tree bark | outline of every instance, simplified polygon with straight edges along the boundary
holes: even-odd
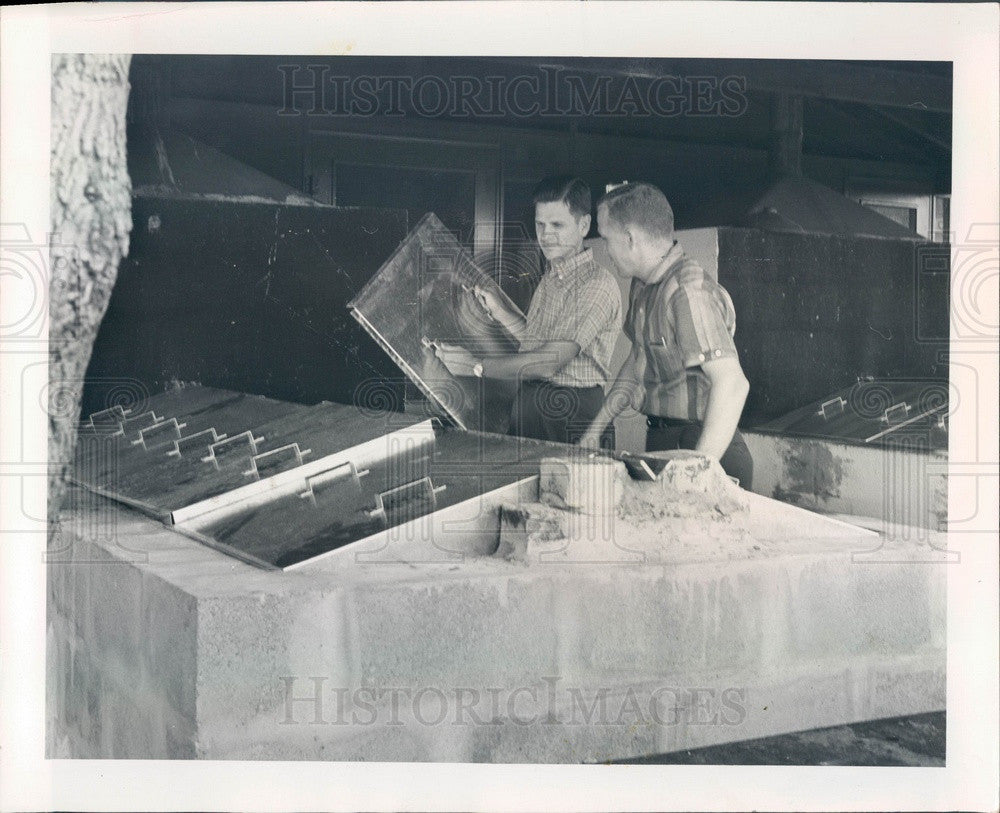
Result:
[[[126,122],[130,55],[62,54],[53,56],[52,67],[51,133],[49,359],[49,518],[56,520],[65,490],[65,479],[76,441],[83,381],[97,331],[107,308],[120,261],[127,252],[131,225],[131,190],[126,161]]]

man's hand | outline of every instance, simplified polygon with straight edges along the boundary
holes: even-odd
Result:
[[[473,290],[475,296],[480,305],[493,320],[498,321],[500,316],[506,309],[493,291],[476,286]]]
[[[502,326],[517,340],[521,341],[526,329],[525,317],[516,310],[511,307],[497,291],[476,285],[473,289],[473,295],[480,307],[484,310],[488,317]]]
[[[473,368],[478,362],[469,352],[460,346],[436,342],[432,344],[437,357],[451,374],[457,376],[474,376]]]

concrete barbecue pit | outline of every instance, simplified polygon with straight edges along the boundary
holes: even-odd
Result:
[[[259,479],[236,466],[258,488],[251,499],[219,510],[233,521],[222,539],[211,537],[225,521],[181,520],[136,507],[140,480],[127,477],[133,505],[77,487],[51,562],[49,655],[57,666],[49,691],[55,712],[48,736],[53,756],[572,762],[620,759],[829,725],[941,709],[945,698],[945,570],[922,563],[925,542],[883,536],[736,488],[713,462],[689,452],[671,456],[657,481],[633,481],[620,461],[559,446],[427,425],[414,417],[353,414],[357,444],[339,449],[351,433],[329,429],[299,440],[299,447],[341,456],[345,480],[368,467],[371,484],[343,500],[346,484],[316,483],[307,499],[308,461]],[[218,435],[243,428],[260,438],[258,456],[293,441],[282,424],[307,432],[308,418],[337,406],[304,407],[190,386],[152,399],[148,409],[197,433],[207,412]],[[254,527],[268,511],[266,482],[302,473],[293,489],[297,515],[319,517],[300,538],[301,519]],[[378,497],[416,473],[447,489],[374,517]],[[175,439],[147,449],[120,436],[122,473],[134,457],[176,468]],[[273,417],[268,431],[238,422],[220,403],[246,418],[248,401]],[[398,451],[386,426],[412,440],[407,466],[385,465]],[[370,519],[348,540],[328,530],[363,512]],[[80,437],[81,461],[90,443],[109,442],[98,415],[93,435]],[[245,551],[263,538],[271,540],[272,562]],[[205,453],[197,461],[213,483],[221,473]]]

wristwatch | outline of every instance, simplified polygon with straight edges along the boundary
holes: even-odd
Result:
[[[483,376],[483,365],[481,362],[477,362],[472,368],[472,372],[475,377],[482,378]]]

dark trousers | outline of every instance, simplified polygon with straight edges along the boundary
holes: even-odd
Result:
[[[524,381],[519,387],[513,404],[508,434],[529,438],[573,444],[577,442],[597,415],[604,402],[604,392],[600,386],[581,388],[561,386],[547,381]],[[615,438],[613,425],[609,425],[601,437],[601,448],[614,449]]]
[[[703,428],[702,422],[658,417],[647,417],[647,427],[646,451],[662,451],[680,449],[695,449]],[[728,475],[737,479],[741,487],[750,490],[752,485],[753,467],[752,457],[740,432],[736,430],[732,440],[720,460],[722,467]]]

